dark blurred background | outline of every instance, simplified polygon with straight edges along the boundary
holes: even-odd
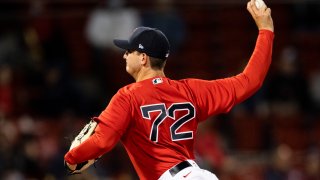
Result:
[[[0,179],[7,180],[40,179],[50,180],[61,179],[108,179],[123,180],[138,179],[124,150],[120,143],[109,153],[105,155],[89,170],[80,175],[68,176],[63,166],[63,156],[68,150],[71,140],[91,117],[99,115],[119,88],[134,81],[125,71],[125,65],[122,57],[123,53],[112,46],[112,38],[126,38],[137,25],[156,27],[166,33],[171,43],[172,47],[165,74],[172,79],[191,78],[216,79],[235,75],[242,71],[252,53],[258,32],[253,20],[246,9],[246,0],[153,0],[0,0]],[[198,140],[195,146],[197,161],[201,166],[214,172],[223,180],[320,180],[320,22],[320,0],[265,0],[271,8],[275,26],[275,36],[273,62],[263,87],[252,97],[236,107],[229,113],[211,118],[199,127]]]

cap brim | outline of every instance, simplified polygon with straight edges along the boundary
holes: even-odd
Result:
[[[114,39],[113,41],[114,45],[122,49],[126,50],[130,50],[131,48],[129,43],[128,40],[126,40]]]

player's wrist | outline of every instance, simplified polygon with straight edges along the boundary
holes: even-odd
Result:
[[[64,161],[64,167],[67,169],[68,173],[73,174],[73,173],[76,169],[76,165],[69,164],[68,162]]]
[[[65,163],[67,163],[73,165],[77,164],[74,159],[71,153],[69,151],[64,157]]]
[[[268,31],[274,32],[274,28],[268,27],[263,27],[259,28],[259,31],[267,30]]]

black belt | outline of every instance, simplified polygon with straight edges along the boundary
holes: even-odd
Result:
[[[188,161],[184,161],[180,163],[171,168],[169,171],[172,176],[175,176],[177,173],[186,168],[192,166]]]

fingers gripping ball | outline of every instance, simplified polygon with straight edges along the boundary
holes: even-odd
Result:
[[[72,142],[69,150],[70,150],[78,146],[90,137],[94,132],[95,128],[96,128],[98,123],[93,119],[88,123],[87,123],[77,136],[75,138]],[[76,174],[80,173],[88,168],[93,164],[95,163],[97,159],[93,159],[91,160],[90,160],[77,164],[75,170],[71,170],[66,164],[66,162],[65,161],[65,165],[68,169],[70,174]]]
[[[262,7],[266,6],[265,2],[262,0],[255,0],[255,4],[258,9],[262,8]]]

